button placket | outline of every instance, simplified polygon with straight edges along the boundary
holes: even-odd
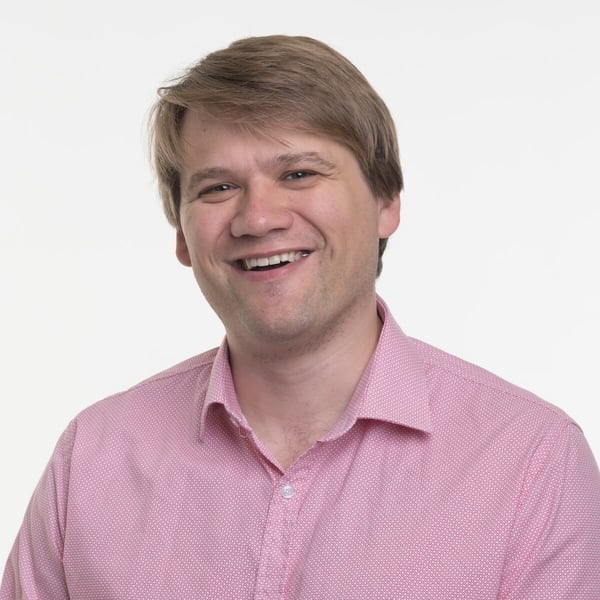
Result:
[[[296,503],[291,500],[297,492],[290,483],[282,481],[282,477],[274,486],[265,527],[258,573],[255,598],[263,600],[281,597],[287,566],[290,542],[296,521],[297,511]]]

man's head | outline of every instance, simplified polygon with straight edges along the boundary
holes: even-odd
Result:
[[[186,110],[192,110],[225,123],[234,124],[252,133],[268,136],[270,131],[288,129],[325,136],[347,147],[354,155],[373,194],[381,198],[392,198],[402,190],[403,183],[395,128],[387,107],[363,76],[348,60],[322,42],[306,37],[269,36],[242,39],[221,50],[214,52],[189,69],[175,84],[159,89],[160,98],[153,110],[151,124],[154,161],[166,216],[173,226],[178,227],[181,197],[180,176],[182,155],[181,130]],[[380,239],[378,274],[381,270],[381,259],[387,240]]]

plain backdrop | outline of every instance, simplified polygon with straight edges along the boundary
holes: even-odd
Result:
[[[600,229],[600,23],[596,1],[508,0],[501,2],[427,0],[367,2],[209,2],[177,0],[157,2],[39,0],[5,3],[0,10],[0,143],[2,179],[0,221],[0,356],[2,391],[0,410],[0,562],[8,553],[29,498],[63,428],[85,406],[220,342],[224,331],[197,290],[191,272],[175,262],[174,233],[164,220],[146,150],[145,122],[157,87],[180,73],[188,64],[240,37],[277,33],[308,35],[322,39],[352,59],[384,98],[396,120],[406,181],[400,229],[390,243],[378,288],[406,332],[480,365],[560,406],[580,423],[597,457],[600,453],[598,338],[600,334],[599,233]]]

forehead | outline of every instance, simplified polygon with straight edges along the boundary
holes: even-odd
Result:
[[[347,148],[328,136],[310,131],[307,127],[291,123],[261,128],[244,124],[231,123],[210,117],[188,109],[185,114],[180,135],[180,149],[182,170],[197,167],[198,163],[229,161],[244,157],[265,158],[282,154],[319,154],[325,159],[337,162],[353,159],[353,155]]]

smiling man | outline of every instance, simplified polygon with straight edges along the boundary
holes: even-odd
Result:
[[[152,141],[160,188],[168,220],[176,229],[176,258],[192,270],[202,292],[223,323],[227,334],[221,346],[184,362],[81,412],[65,431],[36,491],[6,567],[0,599],[191,599],[206,598],[373,599],[382,598],[576,599],[600,597],[600,476],[580,428],[559,409],[473,365],[404,335],[374,289],[387,239],[398,226],[402,180],[394,125],[385,105],[354,66],[328,46],[309,38],[271,36],[241,40],[204,58],[171,87],[162,88],[152,118]]]

